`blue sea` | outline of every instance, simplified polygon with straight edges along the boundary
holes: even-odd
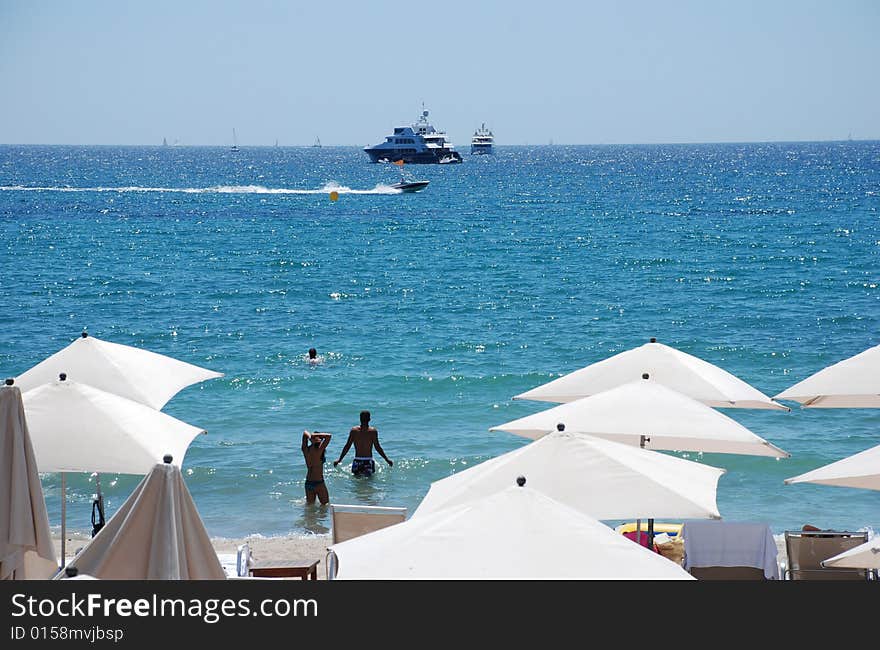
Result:
[[[333,432],[325,474],[332,502],[416,507],[432,482],[529,442],[488,428],[554,405],[512,400],[513,395],[654,338],[724,368],[771,396],[824,367],[880,343],[880,141],[812,143],[499,147],[493,156],[468,156],[462,165],[407,166],[408,173],[431,182],[420,194],[397,194],[387,186],[399,179],[397,167],[370,163],[359,147],[285,148],[0,146],[0,375],[15,377],[86,331],[101,339],[145,348],[224,373],[225,377],[186,388],[163,410],[209,432],[192,443],[183,463],[184,477],[212,537],[327,533],[330,524],[327,509],[305,505],[302,429]],[[824,528],[880,528],[880,499],[876,492],[805,484],[785,486],[782,480],[880,444],[880,409],[809,410],[793,405],[791,412],[727,409],[723,412],[791,454],[789,459],[683,453],[684,457],[727,469],[718,486],[718,506],[725,520],[768,522],[775,534],[807,523]],[[337,470],[331,467],[362,408],[370,410],[393,469],[377,458],[378,473],[370,480],[354,479],[348,469],[354,450]],[[96,478],[86,473],[68,476],[68,529],[88,531]],[[108,516],[124,501],[141,477],[101,475]],[[60,476],[47,473],[43,481],[51,524],[60,525]],[[305,360],[307,349],[315,346],[324,363],[312,366]]]

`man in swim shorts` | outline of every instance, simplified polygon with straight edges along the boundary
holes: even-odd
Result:
[[[371,476],[375,471],[375,464],[371,454],[374,447],[391,468],[393,462],[387,457],[379,442],[377,428],[369,426],[371,415],[369,411],[361,411],[360,416],[360,426],[352,427],[347,441],[341,452],[339,459],[333,462],[335,468],[343,459],[352,445],[355,445],[355,457],[352,464],[352,473],[356,476]]]
[[[325,459],[325,451],[331,438],[331,434],[320,432],[311,433],[305,429],[302,438],[302,450],[307,467],[307,473],[305,483],[306,503],[313,504],[317,498],[323,506],[329,503],[329,496],[323,475],[323,466]]]

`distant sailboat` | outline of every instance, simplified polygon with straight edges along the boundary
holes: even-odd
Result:
[[[167,139],[163,137],[163,141],[162,146],[168,147]]]
[[[319,137],[316,137],[316,141],[315,142],[312,146],[318,148],[322,147]]]
[[[233,127],[233,144],[231,148],[231,151],[235,152],[239,151],[239,149],[237,143],[237,139],[235,130]]]

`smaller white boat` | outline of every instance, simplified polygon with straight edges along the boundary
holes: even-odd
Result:
[[[460,157],[457,158],[450,155],[445,156],[438,161],[439,164],[450,164],[461,163],[462,161]]]
[[[494,135],[491,130],[486,128],[485,123],[483,123],[480,128],[475,131],[471,143],[471,154],[489,154],[493,153]]]
[[[230,151],[234,152],[238,152],[239,148],[237,144],[237,139],[234,127],[233,130],[233,143],[230,149]]]

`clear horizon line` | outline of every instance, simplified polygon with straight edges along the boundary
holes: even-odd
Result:
[[[546,143],[495,143],[493,147],[536,147],[559,146],[587,147],[592,146],[654,146],[699,145],[748,144],[795,144],[851,142],[880,142],[880,138],[832,138],[827,139],[791,140],[738,140],[692,141],[640,142],[611,142],[577,143],[554,142]],[[111,143],[77,143],[0,143],[0,146],[69,146],[92,147],[128,147],[163,148],[230,148],[229,144],[197,144]],[[351,144],[323,144],[319,147],[312,144],[237,144],[238,149],[257,148],[361,148],[371,145]],[[470,145],[464,144],[461,148],[466,149]]]

